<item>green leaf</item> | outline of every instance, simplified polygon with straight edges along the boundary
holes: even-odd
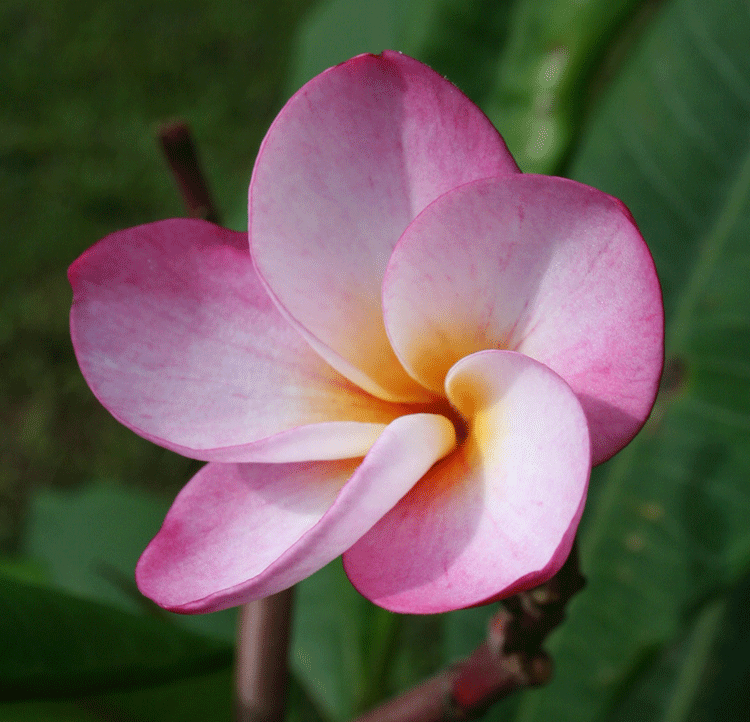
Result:
[[[494,0],[392,0],[376,3],[363,3],[358,0],[330,0],[320,4],[301,25],[287,91],[288,96],[321,71],[362,52],[379,52],[386,48],[397,49],[424,61],[453,81],[486,112],[500,131],[521,168],[529,172],[550,172],[559,167],[570,148],[590,89],[591,81],[611,47],[612,39],[643,4],[645,0],[521,0],[499,3]]]
[[[231,650],[227,645],[211,642],[158,619],[131,614],[57,591],[4,578],[0,595],[0,700],[39,698],[72,697],[107,690],[147,686],[228,666],[231,660]]]
[[[95,712],[100,720],[136,720],[140,722],[228,722],[233,719],[232,711],[233,691],[233,670],[228,666],[218,671],[166,684],[123,692],[114,692],[81,701],[85,707]]]
[[[411,55],[418,55],[426,30],[429,26],[429,17],[435,12],[436,0],[383,0],[379,2],[368,3],[357,0],[328,0],[319,4],[300,25],[293,55],[294,59],[286,88],[288,97],[314,76],[330,67],[362,53],[379,53],[386,49],[400,50]]]
[[[233,693],[233,669],[226,667],[218,671],[165,684],[127,691],[112,692],[71,701],[44,701],[0,703],[0,722],[100,722],[104,720],[123,720],[143,722],[229,722],[233,717],[232,703]],[[324,722],[316,710],[312,707],[295,678],[291,676],[288,688],[285,722]]]
[[[660,652],[653,663],[645,665],[611,715],[610,722],[628,722],[634,719],[658,719],[664,722],[712,722],[719,719],[723,722],[745,722],[750,704],[750,693],[746,681],[750,672],[750,631],[747,612],[750,602],[750,575],[747,575],[731,593],[715,599],[706,604],[686,634]]]
[[[747,620],[750,607],[750,574],[748,574],[723,604],[723,616],[714,636],[709,640],[712,644],[704,658],[702,666],[694,676],[694,702],[686,719],[692,722],[711,722],[720,718],[723,722],[744,722],[750,705],[750,690],[746,682],[750,677],[750,625]],[[681,711],[681,699],[672,702],[672,708],[677,712]],[[674,713],[668,722],[679,722],[679,717]]]
[[[513,4],[507,41],[497,63],[495,76],[488,86],[489,93],[479,101],[505,139],[511,152],[524,172],[552,173],[559,167],[571,144],[593,73],[598,68],[614,34],[643,2],[643,0],[594,0],[583,3],[578,0],[519,0]]]
[[[158,530],[169,507],[168,502],[138,490],[99,482],[72,492],[46,490],[38,492],[32,500],[21,550],[28,557],[44,564],[49,574],[51,584],[68,592],[133,612],[152,609],[153,604],[139,593],[134,580],[135,565],[142,551]],[[170,615],[173,622],[190,630],[226,642],[234,640],[236,611],[229,610],[213,614],[192,616]]]
[[[642,669],[637,671],[624,693],[624,699],[619,702],[611,715],[611,722],[626,722],[639,714],[649,719],[660,719],[666,722],[685,722],[693,705],[705,670],[711,647],[719,632],[725,606],[719,599],[706,606],[699,615],[687,634],[654,655],[654,659],[646,659]]]
[[[417,26],[425,28],[424,39],[415,47],[416,57],[421,60],[456,84],[465,94],[481,107],[485,107],[485,102],[496,88],[498,60],[508,35],[513,11],[516,3],[491,0],[444,0],[437,3],[431,17]]]
[[[367,683],[367,658],[374,650],[364,650],[363,640],[379,610],[355,591],[344,574],[341,563],[338,559],[298,585],[296,591],[290,667],[320,709],[330,718],[343,720],[354,715],[364,694]]]
[[[442,663],[441,645],[443,632],[442,627],[448,615],[416,616],[393,614],[376,606],[357,593],[346,577],[340,560],[336,560],[311,577],[297,585],[291,655],[291,668],[309,696],[325,716],[337,720],[345,720],[370,708],[386,698],[404,691],[434,672]]]
[[[580,535],[583,568],[590,585],[570,603],[569,617],[548,645],[558,664],[552,684],[526,695],[516,720],[600,720],[674,639],[680,638],[711,597],[734,585],[750,567],[750,331],[750,296],[747,292],[750,256],[750,16],[744,2],[702,3],[695,0],[675,0],[664,7],[593,118],[572,168],[572,176],[620,197],[629,206],[651,248],[662,280],[667,321],[667,366],[660,397],[646,428],[627,449],[597,471]],[[678,683],[673,694],[684,694]]]
[[[140,491],[99,483],[73,491],[39,490],[32,499],[22,543],[22,553],[45,564],[53,584],[76,595],[83,596],[131,611],[142,610],[134,583],[134,568],[140,554],[158,529],[169,506],[166,500],[159,500]]]
[[[100,722],[100,718],[89,712],[81,709],[75,702],[58,702],[36,701],[32,702],[0,703],[0,722]]]
[[[91,696],[71,701],[44,702],[38,701],[0,704],[0,722],[100,722],[104,720],[135,720],[143,722],[229,722],[232,718],[232,671],[228,666],[220,671],[170,683],[150,687]],[[290,722],[294,719],[294,708],[290,707]],[[309,717],[303,722],[315,722],[315,717]]]

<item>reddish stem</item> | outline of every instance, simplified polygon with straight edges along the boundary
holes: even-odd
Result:
[[[284,716],[287,684],[287,662],[293,602],[293,588],[240,607],[237,639],[235,672],[235,722],[281,722]]]
[[[565,607],[570,598],[584,586],[585,581],[579,570],[577,550],[575,544],[568,560],[554,577],[536,589],[518,594],[504,601],[504,605],[490,620],[487,639],[467,658],[447,668],[435,677],[357,718],[356,722],[454,722],[479,718],[492,704],[519,689],[546,683],[552,675],[552,661],[540,647],[546,636],[563,620]]]
[[[188,125],[184,121],[179,120],[161,125],[158,134],[163,150],[179,189],[188,214],[191,218],[200,218],[218,224],[218,214],[212,199],[198,160],[197,154]]]

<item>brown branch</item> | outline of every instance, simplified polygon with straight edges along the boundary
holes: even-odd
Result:
[[[454,722],[479,718],[491,705],[520,688],[545,684],[552,676],[552,661],[540,647],[546,636],[563,620],[565,607],[570,598],[584,586],[585,581],[579,570],[577,550],[575,544],[570,556],[558,573],[545,584],[507,599],[490,621],[487,639],[467,658],[447,668],[435,677],[357,718],[356,722]]]
[[[158,135],[162,148],[178,186],[189,217],[205,219],[214,223],[219,223],[219,216],[212,199],[198,160],[197,154],[188,125],[184,121],[178,120],[159,126]]]
[[[281,722],[284,716],[287,682],[287,662],[293,602],[293,588],[240,607],[238,626],[235,671],[235,722]]]

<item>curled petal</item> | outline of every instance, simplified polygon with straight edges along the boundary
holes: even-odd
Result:
[[[440,415],[418,414],[399,418],[389,425],[364,459],[288,464],[207,464],[178,495],[162,527],[140,559],[135,576],[142,592],[167,609],[185,613],[217,611],[281,591],[306,577],[340,555],[388,511],[433,464],[455,446],[454,426]]]
[[[407,229],[392,255],[383,286],[384,319],[392,345],[407,371],[429,390],[440,391],[449,367],[465,355],[484,349],[514,349],[540,361],[561,375],[576,393],[585,410],[591,432],[594,463],[603,461],[628,443],[646,420],[654,400],[663,359],[663,313],[660,288],[651,256],[630,215],[619,201],[590,187],[560,178],[521,174],[471,183],[445,194],[422,213]]]
[[[274,298],[323,357],[359,386],[382,398],[397,401],[425,401],[429,396],[403,371],[390,346],[382,323],[381,284],[390,253],[409,222],[430,202],[453,187],[475,179],[518,171],[501,137],[481,111],[447,80],[417,61],[390,51],[378,56],[362,55],[316,76],[289,101],[270,128],[259,153],[250,187],[250,236],[253,257]]]
[[[405,409],[373,398],[330,368],[288,324],[267,296],[253,268],[246,236],[197,220],[170,220],[125,230],[106,237],[77,260],[68,273],[74,292],[70,331],[82,373],[98,398],[118,420],[147,439],[192,458],[227,462],[278,461],[343,458],[363,455],[389,422]]]
[[[589,435],[584,413],[574,393],[560,377],[545,366],[521,354],[507,351],[484,351],[460,360],[447,374],[446,391],[451,402],[467,420],[469,431],[466,441],[438,464],[387,514],[344,555],[344,568],[357,590],[377,604],[395,612],[416,613],[442,612],[484,603],[543,583],[559,569],[568,555],[583,508],[590,469]]]

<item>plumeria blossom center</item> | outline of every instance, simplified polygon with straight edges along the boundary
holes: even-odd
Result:
[[[456,444],[459,446],[465,442],[469,435],[471,421],[467,421],[465,417],[447,401],[439,401],[434,404],[433,409],[433,413],[438,413],[443,416],[451,422],[453,426],[456,439]]]
[[[659,283],[650,254],[628,210],[613,197],[572,180],[521,174],[492,123],[455,86],[416,60],[388,51],[354,58],[311,79],[282,109],[261,145],[249,188],[249,233],[232,232],[202,221],[173,219],[119,231],[101,240],[71,265],[71,334],[81,370],[94,393],[115,417],[138,434],[173,451],[208,462],[181,491],[135,570],[140,590],[166,609],[184,613],[215,611],[282,591],[341,555],[349,579],[364,596],[393,612],[432,613],[482,604],[542,583],[558,570],[569,553],[585,503],[590,469],[623,448],[641,428],[653,405],[663,358],[663,313]]]

